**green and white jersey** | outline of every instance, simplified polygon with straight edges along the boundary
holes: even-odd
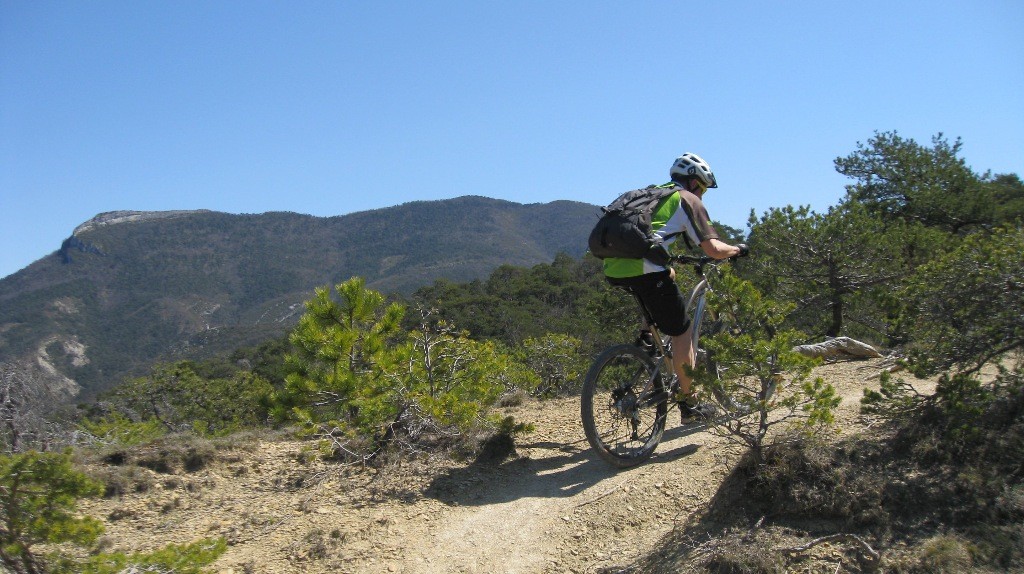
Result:
[[[682,234],[690,246],[698,246],[705,240],[719,237],[700,198],[672,182],[661,187],[678,187],[677,191],[662,200],[652,214],[652,228],[654,233],[662,237],[666,247]],[[633,277],[666,270],[665,267],[657,265],[645,259],[606,258],[603,262],[603,267],[606,277],[621,278]]]

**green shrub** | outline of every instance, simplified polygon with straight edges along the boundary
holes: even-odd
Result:
[[[239,371],[226,378],[206,378],[196,373],[195,365],[185,360],[171,365],[163,364],[156,365],[148,376],[131,379],[114,389],[104,404],[107,411],[91,417],[81,424],[92,434],[112,440],[123,440],[127,444],[136,444],[155,438],[163,433],[189,431],[204,437],[224,436],[244,429],[263,426],[268,420],[268,404],[273,388],[267,380],[254,373]]]
[[[729,328],[701,339],[701,345],[713,359],[702,363],[693,374],[703,400],[716,403],[722,411],[743,410],[748,414],[741,417],[721,417],[710,420],[713,429],[751,449],[756,459],[760,461],[771,447],[821,432],[832,425],[834,411],[840,401],[833,387],[820,378],[811,379],[811,371],[818,361],[795,352],[793,348],[804,336],[799,332],[782,328],[786,315],[793,307],[766,298],[752,284],[725,270],[722,274],[715,291],[709,294],[709,307],[722,311]]]
[[[100,495],[103,491],[103,486],[71,468],[71,454],[40,453],[32,451],[24,454],[0,455],[0,562],[16,574],[45,571],[48,560],[37,553],[35,547],[43,543],[70,543],[82,545],[91,544],[103,531],[102,524],[93,518],[76,516],[75,511],[78,498]]]
[[[317,437],[331,456],[368,460],[393,447],[400,448],[437,437],[461,435],[488,421],[488,412],[503,392],[534,387],[536,377],[493,341],[476,341],[442,321],[430,322],[430,313],[422,313],[421,328],[408,334],[400,326],[406,308],[396,303],[388,304],[382,294],[366,288],[362,279],[355,278],[334,287],[317,289],[314,298],[306,302],[306,311],[290,336],[295,352],[287,357],[293,371],[287,376],[285,389],[274,398],[277,416],[301,423],[308,435]]]
[[[918,374],[927,374],[954,369],[973,372],[985,364],[1024,350],[1024,251],[1024,228],[1018,224],[994,229],[989,233],[978,233],[966,238],[958,248],[943,254],[919,268],[907,281],[901,294],[907,303],[905,321],[912,337],[911,365]]]
[[[85,418],[80,423],[81,428],[103,442],[126,446],[137,445],[154,440],[164,435],[168,432],[165,426],[153,417],[142,421],[133,421],[120,412],[114,412],[97,418]]]
[[[127,554],[121,553],[103,553],[90,557],[83,563],[75,565],[73,569],[68,569],[67,573],[74,572],[84,574],[119,574],[129,572],[172,572],[176,574],[200,574],[204,572],[203,568],[213,562],[226,551],[227,545],[223,539],[205,539],[193,543],[181,545],[172,544],[152,552]]]

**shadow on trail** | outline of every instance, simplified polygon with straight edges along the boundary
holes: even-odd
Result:
[[[498,504],[524,498],[556,498],[569,497],[614,475],[615,471],[594,455],[584,441],[583,445],[542,442],[521,444],[516,448],[552,451],[539,457],[517,457],[499,463],[491,462],[477,462],[464,467],[451,469],[435,479],[425,492],[426,496],[448,504],[468,506]]]
[[[677,446],[668,450],[666,443],[671,441],[693,435],[707,430],[707,425],[701,424],[690,424],[671,428],[665,431],[661,443],[652,458],[635,468],[671,462],[681,457],[693,455],[700,449],[700,445],[691,443]]]
[[[707,431],[709,427],[707,424],[699,423],[690,423],[686,425],[676,426],[665,431],[662,439],[662,443],[679,438],[693,435],[698,433]]]
[[[505,503],[524,498],[561,498],[574,496],[610,478],[655,464],[670,462],[684,456],[690,456],[698,451],[700,445],[686,444],[668,450],[658,450],[651,459],[631,469],[618,469],[599,458],[584,439],[570,443],[538,442],[521,444],[516,448],[547,451],[538,457],[517,457],[499,462],[476,462],[467,466],[452,469],[434,479],[424,494],[429,497],[451,505],[480,506]],[[665,442],[688,436],[705,430],[705,425],[688,425],[667,430],[659,449],[665,449]]]

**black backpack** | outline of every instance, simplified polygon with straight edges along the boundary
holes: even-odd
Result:
[[[602,208],[603,214],[591,232],[588,241],[589,251],[599,259],[614,258],[647,259],[658,265],[666,265],[669,261],[670,256],[660,237],[653,234],[651,225],[652,213],[660,201],[680,189],[674,185],[666,187],[650,186],[646,188],[627,192],[606,207]]]

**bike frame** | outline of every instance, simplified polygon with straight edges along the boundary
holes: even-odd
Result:
[[[691,324],[692,328],[691,339],[692,348],[697,349],[699,340],[700,328],[706,308],[706,296],[708,291],[711,290],[709,281],[704,272],[704,265],[713,261],[705,261],[704,258],[699,258],[695,263],[696,271],[700,279],[696,285],[691,290],[687,305],[687,309],[692,309]]]
[[[704,272],[705,265],[715,263],[719,261],[707,256],[694,257],[685,255],[672,257],[670,264],[679,263],[693,264],[695,271],[699,278],[697,284],[691,289],[686,308],[693,310],[691,318],[691,343],[693,348],[697,349],[699,338],[699,327],[706,309],[706,295],[710,287],[708,279]],[[661,375],[663,369],[673,377],[672,351],[664,344],[662,335],[656,326],[649,311],[634,291],[629,290],[636,300],[643,316],[642,328],[651,332],[653,336],[654,344],[662,358],[662,365],[655,371],[653,379],[648,381],[640,395],[649,397],[655,379]],[[667,399],[667,397],[650,397],[656,401]]]

